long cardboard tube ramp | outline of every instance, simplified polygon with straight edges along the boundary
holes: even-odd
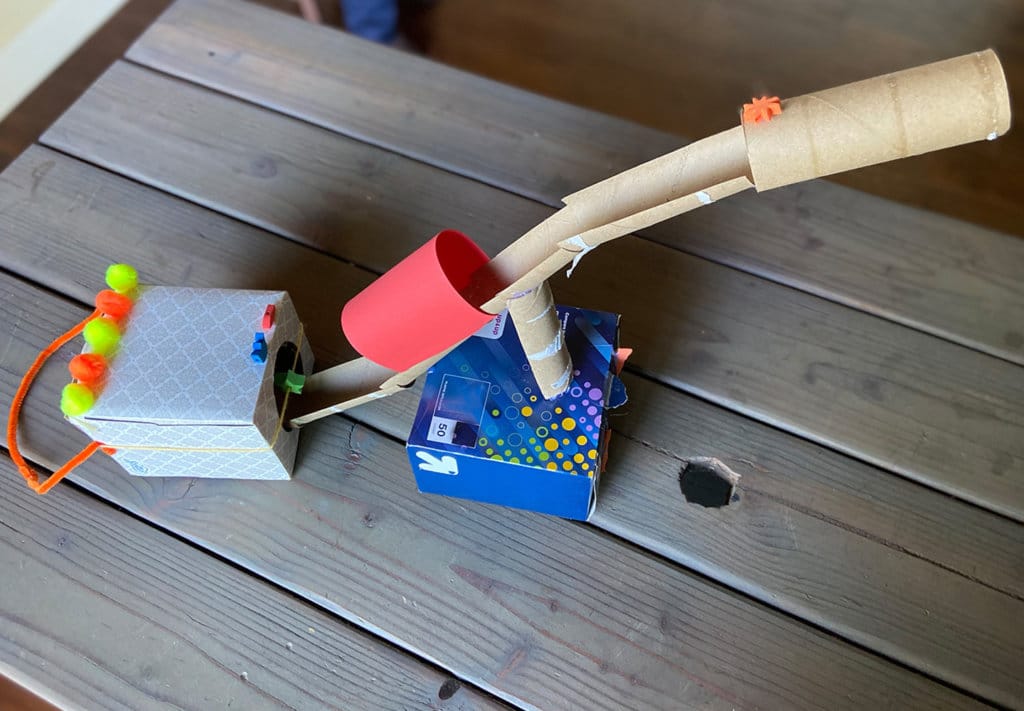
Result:
[[[375,363],[397,371],[405,370],[436,355],[469,336],[493,318],[470,303],[460,293],[467,285],[472,274],[489,261],[487,255],[465,235],[455,230],[444,230],[388,271],[346,304],[341,315],[342,328],[351,345],[361,354]]]
[[[1010,124],[1010,104],[1005,77],[998,58],[991,49],[781,101],[782,113],[766,122],[744,124],[748,157],[756,190],[761,191],[827,175],[985,139],[992,140],[1008,131]]]
[[[351,343],[368,358],[390,369],[377,371],[365,364],[344,364],[313,375],[307,383],[318,395],[317,412],[300,403],[299,424],[361,403],[379,394],[368,391],[371,380],[381,377],[379,391],[386,394],[406,386],[508,304],[509,299],[540,287],[548,278],[605,242],[753,187],[759,191],[882,162],[1002,135],[1010,127],[1010,105],[1005,77],[995,52],[988,50],[783,101],[780,113],[766,121],[736,126],[597,183],[565,198],[565,206],[508,246],[491,261],[464,245],[452,250],[462,255],[448,265],[445,244],[439,249],[434,239],[409,258],[418,265],[396,267],[347,306],[342,320]],[[550,325],[529,329],[531,338],[550,339],[555,332]],[[434,281],[436,294],[427,294],[424,283]],[[375,374],[357,381],[354,373]]]

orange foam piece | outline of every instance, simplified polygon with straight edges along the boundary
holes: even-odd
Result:
[[[620,376],[627,360],[633,354],[634,349],[626,347],[619,347],[615,352],[613,357],[615,374]]]
[[[782,109],[780,100],[778,96],[772,97],[763,96],[759,98],[752,98],[752,103],[745,103],[743,106],[743,123],[757,123],[763,121],[770,121],[773,117],[782,113]]]

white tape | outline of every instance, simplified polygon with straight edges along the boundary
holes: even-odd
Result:
[[[532,323],[540,320],[545,317],[546,314],[551,311],[554,305],[549,304],[541,313],[534,317],[527,320],[527,323]]]
[[[696,196],[702,205],[706,205],[710,204],[714,202],[713,198],[705,191],[697,191]]]
[[[561,377],[549,386],[555,391],[562,392],[567,388],[572,369],[572,364],[570,363],[566,368]]]
[[[572,276],[573,272],[582,258],[588,253],[596,247],[588,245],[579,234],[564,241],[561,245],[570,245],[579,248],[580,251],[577,252],[569,268],[566,273],[567,278]]]
[[[542,350],[534,353],[528,354],[528,359],[532,361],[537,361],[546,359],[559,353],[562,346],[562,333],[560,328],[552,342]]]

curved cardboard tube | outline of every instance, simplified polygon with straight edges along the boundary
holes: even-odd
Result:
[[[769,122],[735,127],[636,167],[564,198],[565,207],[518,239],[475,273],[462,295],[488,313],[499,313],[514,294],[532,290],[594,246],[755,186],[760,191],[850,169],[1002,135],[1011,125],[1007,85],[998,59],[991,49],[960,57],[784,101],[782,113]],[[386,380],[371,392],[372,382],[361,383],[362,394],[343,402],[353,391],[348,363],[310,377],[307,383],[325,393],[338,392],[337,404],[321,411],[331,413],[365,402],[378,390],[391,392],[410,383],[446,354],[447,350],[400,373],[384,370],[375,374]],[[353,370],[367,373],[365,365]]]
[[[504,249],[476,274],[466,293],[470,300],[478,299],[485,311],[496,313],[505,308],[505,303],[513,294],[534,288],[573,261],[577,253],[624,234],[707,204],[701,196],[713,193],[723,197],[754,186],[748,177],[749,169],[742,127],[737,126],[630,169],[564,198],[565,206]],[[609,231],[600,239],[586,239],[602,228]],[[573,238],[579,238],[575,246],[562,245]],[[610,227],[622,223],[622,229]]]

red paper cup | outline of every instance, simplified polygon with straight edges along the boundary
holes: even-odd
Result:
[[[472,240],[456,230],[444,230],[392,268],[346,304],[341,315],[342,330],[353,347],[365,357],[392,370],[403,371],[449,348],[474,333],[493,317],[466,301],[459,292],[469,284],[471,275],[488,261],[488,257]]]

